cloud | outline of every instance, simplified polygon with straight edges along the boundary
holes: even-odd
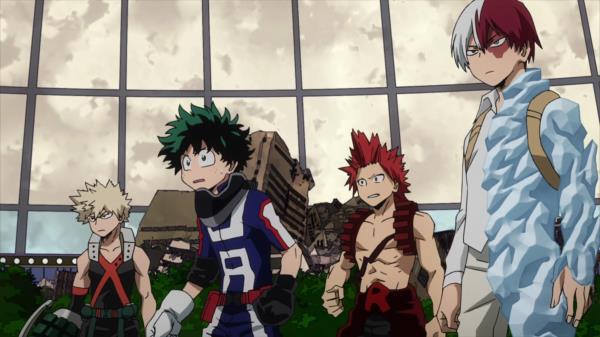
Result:
[[[367,36],[369,40],[378,39],[382,39],[382,31],[380,26],[377,26],[373,24],[370,29],[367,30],[365,27],[360,27],[359,30],[361,33]]]
[[[3,1],[0,10],[0,47],[1,51],[0,64],[0,85],[17,86],[26,86],[28,81],[29,57],[30,53],[33,16],[34,5],[35,1]]]
[[[226,54],[224,55],[219,56],[219,59],[221,63],[221,68],[227,75],[231,75],[231,71],[232,65],[231,66],[232,61],[230,56]]]

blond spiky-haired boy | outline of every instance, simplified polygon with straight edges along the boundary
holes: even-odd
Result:
[[[135,283],[141,296],[141,305],[142,317],[146,325],[156,310],[156,302],[152,294],[148,273],[150,261],[145,252],[135,246],[135,238],[132,230],[123,225],[128,220],[131,200],[119,185],[109,180],[104,184],[96,180],[93,184],[85,183],[85,189],[77,190],[77,194],[69,197],[74,202],[73,209],[77,214],[77,220],[82,223],[88,223],[92,232],[87,249],[77,259],[77,272],[73,283],[72,300],[69,309],[58,310],[55,314],[61,319],[65,319],[79,327],[81,336],[100,337],[109,336],[138,337],[137,308],[131,301],[132,288]],[[91,300],[89,304],[83,303],[90,289]]]

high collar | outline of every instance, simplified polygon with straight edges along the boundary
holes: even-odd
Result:
[[[195,192],[195,206],[197,214],[201,219],[205,225],[211,227],[222,223],[237,204],[245,193],[249,186],[247,181],[243,175],[239,173],[230,174],[229,180],[218,186],[219,193],[215,194],[211,191],[207,189],[201,189]]]

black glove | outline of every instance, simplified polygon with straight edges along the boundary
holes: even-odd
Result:
[[[219,273],[219,266],[217,261],[213,258],[206,258],[197,256],[195,260],[194,264],[188,275],[188,281],[197,285],[203,288],[205,288],[215,281]]]
[[[260,295],[258,299],[253,303],[254,311],[256,312],[258,320],[264,325],[281,325],[287,321],[293,314],[294,302],[294,291],[296,287],[296,282],[295,278],[289,275],[279,275],[272,287]]]

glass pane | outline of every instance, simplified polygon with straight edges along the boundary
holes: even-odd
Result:
[[[128,67],[127,71],[128,87],[138,89],[204,89],[203,78],[202,1],[173,1],[169,0],[147,1],[136,0],[129,3],[128,44]]]
[[[458,212],[457,210],[422,210],[427,213],[431,216],[434,221],[435,225],[435,232],[440,232],[450,230],[455,230],[455,219]]]
[[[17,216],[17,212],[11,211],[0,211],[0,253],[14,253],[15,251],[16,238]]]
[[[118,99],[110,97],[38,96],[37,100],[32,160],[30,204],[72,204],[68,197],[73,194],[77,188],[83,188],[85,182],[93,182],[96,178],[104,184],[109,178],[116,182],[117,173]]]
[[[589,23],[592,39],[596,62],[596,66],[600,75],[600,1],[596,0],[586,0],[585,3],[588,16]]]
[[[394,55],[396,75],[396,82],[398,86],[462,83],[477,82],[472,76],[456,66],[450,52],[451,37],[454,24],[463,9],[469,2],[463,1],[445,1],[441,2],[425,0],[391,0],[390,5],[390,11],[394,50]]]
[[[585,85],[563,86],[551,88],[563,97],[571,100],[579,104],[580,110],[580,118],[587,132],[587,135],[584,141],[586,145],[591,141],[594,141],[600,147],[600,122],[598,118],[598,112],[594,94],[593,85]],[[596,194],[596,198],[600,198],[600,184],[597,184]],[[600,150],[597,153],[597,166],[600,170]]]
[[[137,236],[138,229],[142,219],[145,214],[146,213],[140,212],[130,212],[129,217],[129,221],[124,225],[127,227],[131,228]]]
[[[239,114],[240,118],[240,123],[250,128],[250,132],[261,130],[264,131],[276,131],[282,137],[289,149],[292,156],[298,160],[298,134],[297,123],[296,98],[214,98],[215,102],[220,109],[228,108],[232,114]]]
[[[299,5],[303,83],[303,88],[386,87],[382,34],[381,25],[380,1],[376,0],[364,1],[337,1],[333,0],[321,1],[302,0]]]
[[[212,1],[210,5],[212,84],[214,89],[287,89],[295,87],[293,39],[291,1],[226,0],[228,1]]]
[[[585,42],[583,36],[581,18],[578,5],[576,0],[560,1],[549,1],[525,0],[524,3],[530,11],[535,23],[543,49],[536,48],[535,61],[531,67],[541,67],[543,77],[548,78],[580,76],[590,76],[590,71]]]
[[[0,203],[5,204],[18,204],[20,180],[22,151],[24,128],[24,122],[26,102],[26,96],[22,95],[16,95],[2,94],[0,97],[0,184],[2,187],[0,190]]]
[[[163,158],[157,156],[161,148],[157,136],[164,136],[169,127],[165,125],[168,121],[174,120],[180,103],[188,112],[191,103],[199,106],[203,105],[203,98],[127,98],[126,164],[126,189],[132,199],[132,205],[149,205],[157,189],[190,190],[187,186],[182,183],[179,176],[174,176],[174,170],[167,168],[167,164],[163,162]]]
[[[26,247],[26,254],[80,254],[87,248],[87,244],[91,234],[91,231],[88,224],[83,224],[76,221],[76,212],[29,212],[28,217],[28,221]]]
[[[38,84],[42,87],[95,88],[117,88],[119,79],[119,51],[120,9],[121,3],[117,1],[88,1],[46,0],[44,4],[44,9],[40,57],[39,80]]]
[[[31,42],[31,38],[33,23],[34,1],[4,0],[0,9],[0,48],[2,51],[2,57],[0,57],[0,85],[13,86],[27,86]]]
[[[485,92],[457,92],[449,93],[398,95],[401,143],[408,171],[408,181],[411,185],[408,198],[420,203],[455,203],[460,202],[462,153],[463,141],[472,124],[478,108],[481,97]]]
[[[329,202],[336,197],[343,203],[350,199],[351,193],[345,185],[348,176],[337,168],[347,165],[345,160],[350,154],[349,150],[352,146],[351,135],[352,129],[360,130],[370,135],[371,132],[379,134],[381,141],[390,144],[390,130],[387,96],[349,96],[345,97],[308,97],[304,99],[307,162],[307,166],[311,171],[316,185],[309,193],[310,203]]]
[[[88,241],[91,235],[91,231],[88,224],[83,224],[76,221],[76,213],[72,212],[29,212],[26,245],[26,254],[81,254],[87,247]],[[132,228],[136,234],[141,219],[144,213],[137,213],[130,213],[129,222],[126,226]],[[69,260],[66,265],[71,264]]]

